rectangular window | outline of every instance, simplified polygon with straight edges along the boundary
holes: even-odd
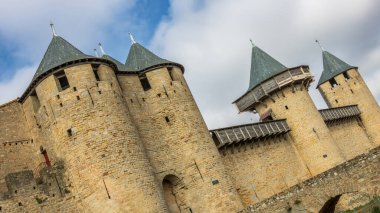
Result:
[[[150,85],[149,81],[145,75],[143,76],[141,76],[140,79],[141,84],[145,92],[146,91],[147,91],[151,89],[151,85]]]
[[[338,85],[335,79],[333,78],[329,80],[329,82],[333,88],[337,86]]]
[[[343,75],[345,79],[346,80],[350,79],[350,77],[347,72],[346,70],[344,73],[343,71]]]
[[[96,81],[100,81],[100,79],[98,73],[98,69],[100,65],[101,64],[91,64],[95,77]]]
[[[64,72],[64,71],[60,72],[55,74],[55,75],[58,80],[60,87],[61,91],[62,91],[70,87],[68,80]]]

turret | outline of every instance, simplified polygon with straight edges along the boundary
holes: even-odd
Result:
[[[323,60],[323,71],[317,87],[322,96],[329,107],[337,107],[357,104],[361,112],[361,116],[360,117],[365,129],[369,135],[370,138],[373,143],[379,145],[380,143],[380,109],[378,104],[358,71],[358,67],[352,66],[343,61],[327,51],[323,50],[322,52]]]
[[[133,42],[126,63],[126,72],[119,72],[118,77],[129,109],[137,126],[144,143],[158,179],[162,184],[164,196],[170,212],[234,212],[243,208],[236,190],[226,172],[217,149],[212,140],[207,127],[187,85],[186,81],[183,75],[184,67],[179,64],[159,57],[138,43]]]
[[[290,134],[294,142],[296,148],[312,175],[320,173],[344,161],[341,153],[337,147],[333,142],[331,136],[327,127],[308,93],[308,88],[313,79],[308,66],[301,66],[290,68],[286,67],[266,53],[257,46],[253,45],[252,52],[250,80],[249,88],[247,92],[234,102],[237,106],[240,112],[251,112],[260,114],[261,120],[286,119],[291,130]]]
[[[65,169],[64,182],[59,185],[63,196],[73,195],[71,202],[76,203],[73,211],[88,212],[162,212],[166,209],[159,187],[154,177],[153,170],[149,163],[145,150],[125,104],[115,73],[118,69],[116,64],[110,60],[86,55],[61,37],[54,35],[31,83],[21,98],[26,116],[30,124],[36,131],[33,131],[35,141],[43,147],[44,155],[48,155],[53,167],[59,160]]]

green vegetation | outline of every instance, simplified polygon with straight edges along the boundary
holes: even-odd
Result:
[[[375,196],[371,201],[364,205],[360,206],[357,207],[351,210],[348,210],[342,213],[359,213],[363,212],[374,213],[380,213],[380,196]]]

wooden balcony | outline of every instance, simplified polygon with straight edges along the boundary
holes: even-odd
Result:
[[[223,147],[228,146],[242,142],[254,141],[255,139],[259,139],[284,134],[290,131],[290,129],[285,119],[281,120],[277,120],[271,121],[261,122],[230,127],[212,130],[210,132],[215,143],[218,148],[222,148]]]
[[[326,123],[338,120],[350,118],[355,117],[360,115],[361,113],[357,105],[347,105],[349,106],[338,107],[325,109],[319,110],[323,118]]]
[[[290,68],[279,74],[265,81],[251,90],[248,91],[242,96],[234,102],[238,108],[240,112],[254,109],[254,104],[261,102],[265,98],[270,96],[270,94],[286,86],[291,85],[297,82],[303,83],[307,88],[313,78],[309,70],[309,66],[300,66],[298,67]]]

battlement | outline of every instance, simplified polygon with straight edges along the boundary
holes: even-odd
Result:
[[[226,147],[234,145],[240,143],[249,142],[253,142],[259,139],[281,135],[285,134],[290,131],[290,129],[285,119],[280,120],[270,121],[235,126],[223,128],[212,130],[210,132],[215,143],[218,148]]]

